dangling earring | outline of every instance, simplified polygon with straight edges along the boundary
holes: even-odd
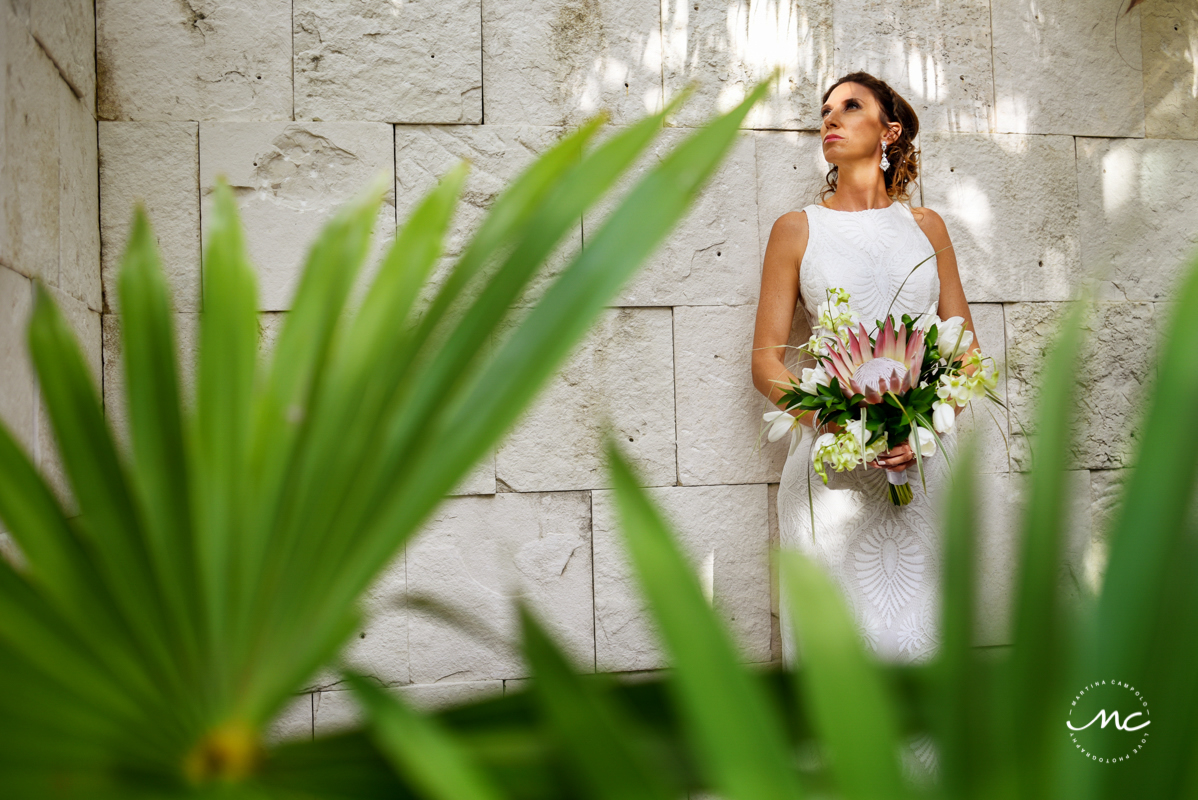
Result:
[[[886,149],[885,141],[883,139],[883,152],[880,163],[880,169],[883,171],[887,170],[890,165],[890,163],[886,155],[885,149]]]

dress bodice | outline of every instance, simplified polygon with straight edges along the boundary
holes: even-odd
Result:
[[[888,207],[853,212],[833,210],[818,204],[806,205],[809,234],[808,242],[800,267],[800,299],[810,323],[815,324],[819,304],[825,301],[829,288],[843,288],[850,293],[849,305],[872,334],[875,322],[888,312],[898,317],[905,313],[913,316],[926,312],[939,298],[940,285],[934,249],[906,204],[892,201]],[[923,263],[912,274],[912,269],[925,259]]]

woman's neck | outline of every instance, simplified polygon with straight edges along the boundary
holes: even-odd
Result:
[[[823,204],[836,210],[855,211],[884,208],[893,202],[886,190],[885,179],[876,164],[869,168],[864,163],[856,165],[857,169],[847,172],[843,169],[838,170],[836,192]]]

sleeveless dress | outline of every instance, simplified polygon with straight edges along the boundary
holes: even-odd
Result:
[[[810,454],[816,435],[808,426],[798,426],[790,435],[801,438],[784,465],[777,496],[781,548],[801,551],[822,566],[842,592],[865,646],[882,662],[917,663],[929,661],[939,648],[939,584],[942,546],[940,516],[950,482],[944,450],[955,456],[955,433],[943,434],[936,454],[924,463],[926,494],[915,465],[906,470],[914,499],[906,506],[894,506],[888,498],[886,470],[860,466],[842,473],[827,466],[827,486],[814,470]],[[884,315],[921,314],[938,301],[940,289],[935,257],[910,271],[935,251],[907,206],[896,201],[887,207],[853,212],[839,211],[815,204],[806,207],[810,238],[800,266],[800,303],[809,323],[813,323],[829,288],[843,288],[850,293],[849,305],[871,334]],[[784,665],[789,669],[802,660],[792,633],[792,622],[784,587],[780,587],[780,625]],[[935,770],[935,749],[929,736],[918,736],[908,742],[907,767],[915,775],[920,768],[909,759],[913,753],[926,772]],[[814,365],[808,356],[804,366]]]

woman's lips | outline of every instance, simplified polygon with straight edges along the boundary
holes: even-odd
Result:
[[[830,135],[824,139],[825,142],[830,141],[837,140],[841,140],[844,138],[843,137],[832,135]]]

